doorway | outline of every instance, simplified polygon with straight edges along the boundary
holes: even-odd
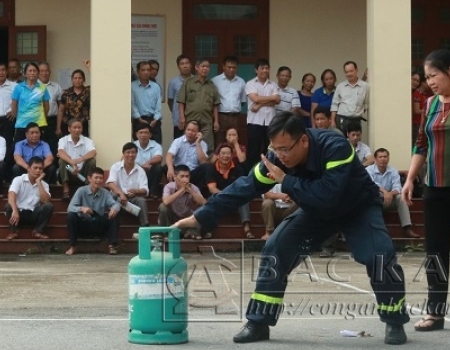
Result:
[[[9,44],[8,37],[9,36],[8,29],[7,27],[0,27],[0,62],[8,63],[7,62],[9,58],[8,55],[8,48]]]

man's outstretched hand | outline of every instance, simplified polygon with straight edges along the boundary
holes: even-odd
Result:
[[[282,183],[285,176],[286,175],[282,169],[272,163],[262,154],[261,153],[261,158],[268,171],[267,176],[272,179],[281,184]]]
[[[196,227],[198,223],[193,214],[189,217],[185,218],[178,221],[170,227],[184,228],[195,227]]]

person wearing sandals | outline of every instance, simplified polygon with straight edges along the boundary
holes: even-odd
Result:
[[[68,125],[69,135],[60,138],[58,144],[59,170],[59,175],[60,181],[63,187],[63,194],[62,199],[68,200],[70,198],[69,189],[69,184],[79,185],[84,183],[78,177],[78,175],[82,175],[85,179],[90,170],[96,167],[96,151],[94,143],[91,139],[82,135],[83,127],[83,123],[79,120],[74,118],[69,121]],[[66,167],[67,165],[71,166],[74,171],[69,171]]]
[[[118,230],[119,224],[117,215],[120,210],[120,203],[116,202],[109,191],[103,187],[104,175],[104,170],[98,167],[90,168],[87,176],[89,184],[78,188],[70,202],[68,208],[68,214],[67,218],[70,244],[70,248],[66,251],[66,255],[74,255],[77,251],[77,239],[81,234],[86,237],[97,236],[106,233],[108,244],[108,254],[113,255],[117,255]]]
[[[139,124],[136,128],[136,136],[137,140],[133,142],[137,147],[138,151],[136,159],[136,163],[144,170],[147,176],[149,192],[149,197],[154,200],[160,200],[161,194],[160,183],[163,171],[161,164],[163,151],[161,145],[154,140],[152,140],[152,130],[150,124]]]
[[[140,209],[138,216],[140,227],[149,226],[148,213],[148,207],[146,197],[149,193],[147,176],[144,170],[136,163],[136,159],[138,150],[136,144],[129,142],[122,147],[122,160],[112,165],[110,170],[108,179],[106,181],[106,186],[111,190],[113,197],[119,201],[122,206],[126,205],[129,202],[139,207]]]
[[[205,174],[206,183],[209,191],[213,195],[220,192],[239,178],[244,175],[244,172],[240,166],[238,166],[233,162],[232,157],[233,150],[229,143],[224,143],[218,146],[218,158],[214,164],[209,164],[206,169]],[[246,203],[238,207],[238,210],[243,227],[245,237],[248,239],[253,239],[256,237],[251,233],[250,217],[249,204]],[[206,238],[212,238],[210,231],[203,237]]]
[[[18,225],[33,225],[32,238],[39,239],[48,239],[49,237],[43,233],[52,214],[54,209],[54,205],[50,202],[51,196],[49,190],[49,185],[43,180],[45,173],[43,172],[44,162],[40,157],[33,157],[29,160],[27,173],[14,178],[9,189],[8,196],[8,201],[5,207],[6,216],[9,222],[11,232],[5,237],[9,240],[18,238]]]
[[[402,190],[402,198],[408,205],[412,205],[414,182],[426,161],[428,169],[428,174],[424,189],[423,200],[425,224],[425,237],[427,258],[424,264],[426,269],[428,286],[427,315],[415,324],[415,331],[431,331],[443,329],[447,308],[450,238],[450,218],[448,214],[448,208],[450,204],[450,169],[447,163],[450,157],[450,149],[447,145],[450,139],[450,70],[450,50],[437,50],[430,53],[424,61],[424,69],[427,83],[435,95],[428,99],[422,115],[418,134],[413,151],[409,172]]]
[[[199,189],[194,184],[190,183],[190,170],[188,166],[181,164],[174,167],[174,180],[165,185],[163,191],[162,203],[159,206],[158,210],[159,214],[158,219],[158,224],[162,226],[169,226],[181,219],[191,216],[194,210],[206,202]],[[200,228],[199,226],[194,226],[182,230],[184,238],[195,239],[201,239]]]

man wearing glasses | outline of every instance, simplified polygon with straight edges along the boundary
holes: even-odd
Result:
[[[282,192],[287,194],[300,208],[284,220],[267,240],[261,256],[256,288],[250,299],[246,315],[248,322],[232,340],[237,343],[255,342],[269,339],[269,326],[275,326],[283,308],[283,300],[289,274],[311,253],[312,247],[317,246],[340,230],[344,234],[356,261],[365,265],[376,298],[377,308],[381,321],[386,323],[385,344],[404,344],[407,339],[403,325],[409,321],[409,316],[405,309],[405,291],[403,270],[397,262],[394,248],[385,226],[382,214],[382,207],[377,187],[355,155],[354,149],[346,139],[337,133],[318,129],[305,129],[301,120],[290,112],[282,112],[274,117],[268,128],[268,135],[271,145],[267,156],[261,156],[261,161],[248,176],[240,178],[221,192],[211,197],[205,205],[194,212],[192,217],[178,221],[174,226],[187,227],[198,223],[207,231],[215,226],[218,217],[266,192],[276,183],[281,183]]]

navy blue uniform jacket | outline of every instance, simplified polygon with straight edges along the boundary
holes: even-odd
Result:
[[[381,205],[378,188],[373,182],[355,154],[354,148],[347,139],[332,130],[312,129],[306,129],[306,133],[309,139],[309,149],[306,164],[288,169],[279,161],[274,153],[269,151],[267,155],[268,160],[283,169],[286,174],[282,184],[282,192],[289,195],[311,219],[329,221],[357,214],[360,210],[373,205]],[[268,170],[262,161],[250,171],[248,176],[241,177],[221,192],[212,196],[205,205],[194,212],[195,219],[207,230],[214,228],[219,217],[234,211],[238,207],[260,196],[270,190],[276,182],[267,177]]]

